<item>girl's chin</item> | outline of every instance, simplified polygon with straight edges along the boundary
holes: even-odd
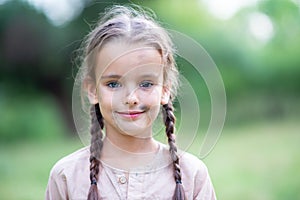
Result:
[[[152,135],[146,135],[142,133],[132,133],[122,132],[122,135],[132,139],[143,139],[143,140],[145,139],[152,138]]]
[[[127,124],[124,126],[122,126],[121,123],[118,127],[119,130],[122,135],[130,136],[140,138],[147,138],[152,136],[151,126],[147,125],[138,125],[140,126],[134,125],[130,126]]]

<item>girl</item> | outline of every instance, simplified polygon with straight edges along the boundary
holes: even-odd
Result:
[[[141,9],[119,6],[114,6],[104,15],[94,30],[87,36],[84,49],[84,53],[81,71],[82,87],[91,105],[90,111],[91,121],[91,143],[90,147],[83,148],[57,162],[51,171],[46,193],[46,199],[86,199],[90,200],[107,199],[113,200],[120,199],[138,200],[143,199],[175,199],[179,200],[190,199],[212,200],[216,199],[213,187],[205,165],[197,158],[187,153],[178,154],[175,142],[174,128],[175,120],[172,103],[175,97],[178,84],[178,73],[173,55],[174,51],[172,43],[166,31]],[[159,113],[161,108],[169,147],[154,140],[152,136],[152,126]]]

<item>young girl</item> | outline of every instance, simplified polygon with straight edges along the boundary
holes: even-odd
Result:
[[[111,200],[124,199],[135,200],[148,199],[175,199],[179,200],[190,199],[212,200],[216,199],[213,187],[206,166],[198,159],[190,154],[177,152],[174,133],[175,120],[172,103],[175,97],[178,84],[178,73],[173,56],[174,52],[173,45],[166,31],[141,9],[119,6],[114,6],[105,14],[92,32],[87,36],[85,45],[81,72],[82,88],[86,94],[91,105],[90,111],[91,119],[91,145],[76,152],[58,161],[51,171],[46,193],[46,199],[60,200],[65,199],[86,199],[90,200],[107,199]],[[168,142],[168,146],[155,141],[152,136],[152,126],[161,108]]]

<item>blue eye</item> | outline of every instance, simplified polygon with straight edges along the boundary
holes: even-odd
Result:
[[[149,88],[153,86],[154,84],[148,81],[145,81],[141,83],[140,84],[139,86],[143,88]]]
[[[108,83],[107,82],[107,86],[111,88],[116,88],[121,87],[121,84],[120,83],[116,81],[113,81]]]

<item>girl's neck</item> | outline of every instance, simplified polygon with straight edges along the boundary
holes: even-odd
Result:
[[[152,153],[156,151],[158,145],[156,141],[151,137],[144,138],[140,138],[131,136],[128,136],[114,137],[114,135],[107,135],[104,140],[104,146],[106,146],[106,150],[109,150],[113,152],[118,153],[125,154],[123,153],[134,154],[143,154]]]
[[[132,153],[136,154],[140,154],[154,152],[157,148],[157,142],[153,139],[152,134],[152,129],[153,128],[149,127],[146,129],[140,134],[136,136],[130,135],[125,133],[121,133],[121,132],[108,125],[106,127],[106,136],[104,142],[104,146],[107,142],[111,144],[110,146],[113,147],[111,150],[118,152],[118,151]]]
[[[159,149],[159,144],[152,137],[148,138],[137,138],[131,137],[126,139],[118,137],[119,138],[110,137],[109,133],[105,138],[103,142],[103,147],[102,151],[101,160],[105,163],[115,168],[121,169],[126,171],[130,171],[131,169],[142,168],[153,162],[155,156]]]

